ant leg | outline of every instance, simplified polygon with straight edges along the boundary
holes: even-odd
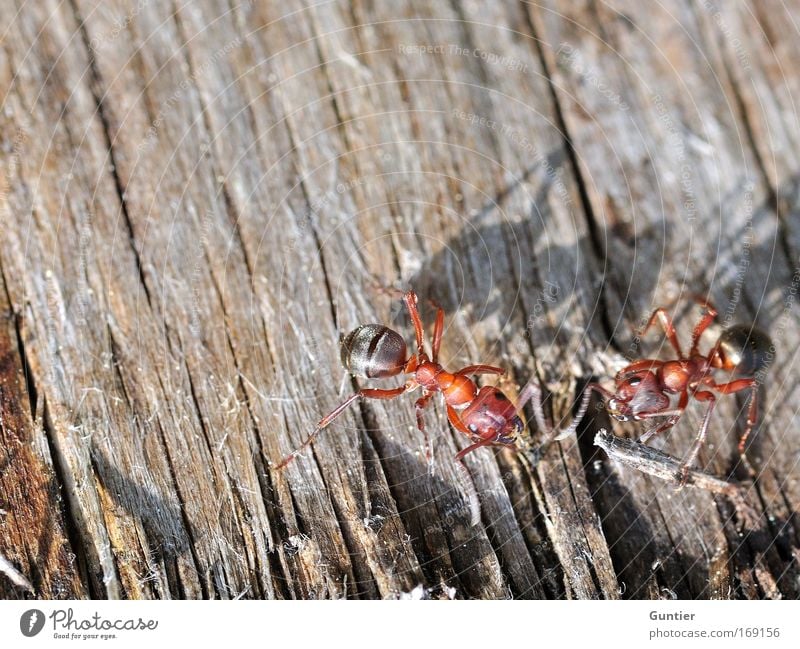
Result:
[[[674,349],[677,353],[679,358],[684,358],[677,336],[676,331],[669,316],[664,308],[657,308],[652,314],[646,325],[641,332],[641,336],[645,335],[658,318],[667,338]]]
[[[601,395],[605,401],[614,398],[615,394],[610,391],[598,383],[593,382],[586,385],[586,391],[594,391]]]
[[[705,310],[704,314],[693,329],[691,349],[690,352],[690,356],[696,355],[698,352],[699,342],[702,335],[706,329],[707,329],[717,316],[717,311],[711,304],[704,300],[701,304]]]
[[[494,366],[478,364],[479,365],[473,365],[467,366],[457,371],[456,374],[467,375],[487,374],[504,375],[507,371],[502,368]]]
[[[700,401],[708,401],[709,405],[696,439],[681,466],[679,478],[681,486],[685,486],[689,475],[690,467],[695,461],[701,447],[704,444],[710,419],[716,403],[716,398],[712,392],[706,391],[694,392],[694,397]]]
[[[366,398],[386,400],[395,398],[408,390],[408,386],[403,386],[392,389],[362,389],[352,395],[330,413],[321,419],[318,423],[315,429],[301,445],[281,461],[275,468],[278,470],[284,469],[289,463],[309,446],[320,432],[334,421],[347,407],[360,398]]]
[[[431,443],[425,426],[423,409],[428,405],[433,393],[428,393],[419,398],[415,403],[415,409],[418,429],[423,433],[427,465],[429,475],[434,476],[434,468]]]
[[[551,441],[559,441],[572,435],[585,415],[588,408],[593,384],[589,384],[584,391],[578,411],[574,416],[570,426],[560,432],[556,431],[548,422],[542,406],[542,393],[541,388],[535,380],[531,379],[520,394],[517,409],[518,414],[522,412],[524,406],[530,399],[532,409],[539,429],[545,433],[545,444]]]
[[[568,438],[576,432],[578,426],[583,419],[588,409],[592,391],[598,392],[607,400],[613,398],[614,395],[597,383],[589,383],[585,388],[578,410],[575,414],[571,423],[568,427],[556,435],[553,439],[559,441]]]
[[[489,438],[485,439],[482,439],[461,450],[455,457],[456,461],[461,462],[466,455],[482,447],[486,446],[490,446],[495,444],[495,438]]]
[[[695,303],[699,305],[701,308],[713,311],[718,311],[716,309],[709,299],[699,294],[694,294],[692,297]]]
[[[481,446],[489,445],[495,440],[489,439],[474,443],[458,453],[455,457],[455,465],[461,476],[461,481],[467,496],[469,502],[471,517],[471,523],[473,526],[480,523],[481,513],[480,503],[476,488],[467,468],[463,461],[463,456]],[[463,423],[459,416],[457,411],[449,405],[446,405],[448,418],[453,427],[473,440],[473,435]]]
[[[552,429],[548,424],[542,405],[542,391],[540,386],[534,378],[531,378],[519,395],[518,402],[516,406],[517,414],[521,414],[526,403],[530,401],[535,420],[540,431],[549,439]]]
[[[751,393],[745,430],[740,437],[738,445],[738,450],[743,463],[751,475],[756,474],[746,455],[745,448],[749,437],[757,421],[758,415],[758,384],[754,378],[744,378],[721,384],[709,383],[709,387],[724,394],[729,394],[741,391],[746,389],[750,389]]]
[[[481,519],[481,508],[477,490],[464,461],[464,456],[482,447],[493,446],[499,446],[510,449],[517,453],[522,459],[526,457],[521,453],[517,447],[503,443],[494,441],[494,439],[490,438],[481,440],[472,444],[458,453],[455,457],[455,465],[458,469],[462,477],[462,481],[470,504],[471,518],[471,524],[474,526],[479,524]]]
[[[578,410],[575,414],[569,426],[553,437],[555,441],[566,439],[575,433],[579,425],[586,413],[589,404],[591,393],[591,389],[585,389]]]
[[[444,321],[444,311],[441,307],[437,307],[436,317],[432,342],[432,362],[437,364],[443,331]]]
[[[630,373],[633,373],[645,370],[651,370],[660,368],[664,365],[664,361],[653,359],[645,359],[636,361],[625,367],[618,372],[615,377],[615,380],[619,380],[622,377]]]
[[[723,394],[729,394],[741,391],[755,386],[756,382],[754,378],[742,378],[744,379],[739,379],[726,383],[718,384],[711,381],[707,383],[708,387],[717,391]]]
[[[750,403],[748,411],[748,415],[745,430],[741,436],[738,445],[738,451],[743,463],[751,476],[755,476],[755,470],[747,457],[746,450],[747,441],[758,419],[758,385],[754,382],[751,391]]]
[[[419,353],[424,354],[423,341],[423,327],[417,306],[418,300],[416,293],[412,290],[410,290],[404,294],[404,301],[408,310],[414,327],[416,340]]]
[[[688,391],[684,390],[681,394],[677,408],[673,411],[665,411],[640,415],[643,418],[649,418],[657,416],[668,416],[667,420],[652,429],[647,431],[639,437],[638,441],[645,444],[654,437],[672,428],[678,421],[683,414],[687,406],[689,397]]]
[[[586,385],[585,391],[590,393],[592,391],[598,393],[603,399],[607,403],[611,400],[615,398],[615,394],[602,386],[598,383],[593,382]]]
[[[455,409],[447,403],[446,405],[447,415],[450,423],[460,432],[472,439],[474,435],[466,426],[463,422]]]
[[[386,286],[379,282],[377,278],[373,276],[372,280],[368,285],[370,289],[380,294],[387,295],[394,299],[402,299],[405,295],[405,291],[390,286]]]

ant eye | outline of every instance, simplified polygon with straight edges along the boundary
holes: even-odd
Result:
[[[636,377],[632,377],[626,382],[631,386],[635,386],[641,383],[641,377],[638,377],[634,376]]]
[[[469,431],[473,433],[477,433],[478,431],[478,429],[476,425],[474,424],[470,424],[468,427]]]

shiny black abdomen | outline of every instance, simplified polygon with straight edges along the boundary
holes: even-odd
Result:
[[[369,324],[360,326],[342,338],[340,351],[342,363],[346,369],[355,375],[366,378],[377,378],[394,376],[402,372],[407,361],[407,350],[405,341],[398,333],[383,325],[377,324]]]
[[[718,346],[720,356],[725,368],[743,376],[751,376],[763,371],[767,368],[773,359],[774,351],[771,339],[768,334],[754,327],[746,325],[735,325],[725,330],[720,336]]]

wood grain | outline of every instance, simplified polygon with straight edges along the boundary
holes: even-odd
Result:
[[[0,596],[11,598],[767,598],[800,596],[797,392],[800,177],[797,158],[797,4],[684,0],[654,6],[620,0],[591,2],[326,2],[22,0],[0,19],[0,211],[0,556],[32,585],[33,593],[0,571]],[[660,337],[634,337],[653,307],[667,305],[685,337],[694,323],[693,294],[707,295],[719,306],[721,325],[752,321],[773,334],[776,358],[762,388],[765,406],[751,449],[760,473],[739,504],[753,514],[745,527],[731,501],[702,489],[668,489],[661,480],[612,461],[593,442],[599,429],[630,437],[638,433],[593,408],[576,435],[528,456],[483,450],[466,457],[481,503],[481,525],[471,526],[468,494],[452,458],[468,442],[449,428],[441,402],[425,411],[437,472],[429,477],[411,397],[354,405],[283,473],[271,468],[361,382],[346,376],[339,361],[338,338],[361,323],[383,322],[411,338],[410,323],[391,289],[417,290],[428,324],[436,301],[447,313],[442,359],[448,368],[483,362],[510,369],[501,386],[512,396],[533,375],[546,385],[548,416],[564,426],[588,380],[607,381],[628,357],[660,353]],[[735,479],[744,400],[721,399],[701,461],[708,472]],[[691,444],[701,413],[693,410],[658,447],[679,458]],[[532,424],[525,443],[535,449],[538,431]]]

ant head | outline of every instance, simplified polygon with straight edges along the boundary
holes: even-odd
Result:
[[[657,377],[654,373],[648,370],[640,370],[633,372],[622,372],[616,376],[615,396],[607,404],[608,413],[619,421],[638,420],[640,413],[661,410],[669,406],[669,399],[663,392]]]
[[[484,439],[493,438],[502,443],[511,444],[524,427],[521,419],[516,413],[516,408],[502,391],[493,386],[485,386],[480,389],[477,396],[464,410],[461,419],[474,437]]]
[[[524,429],[524,425],[521,418],[519,416],[515,415],[508,423],[506,432],[497,439],[499,441],[510,444],[514,442]]]

